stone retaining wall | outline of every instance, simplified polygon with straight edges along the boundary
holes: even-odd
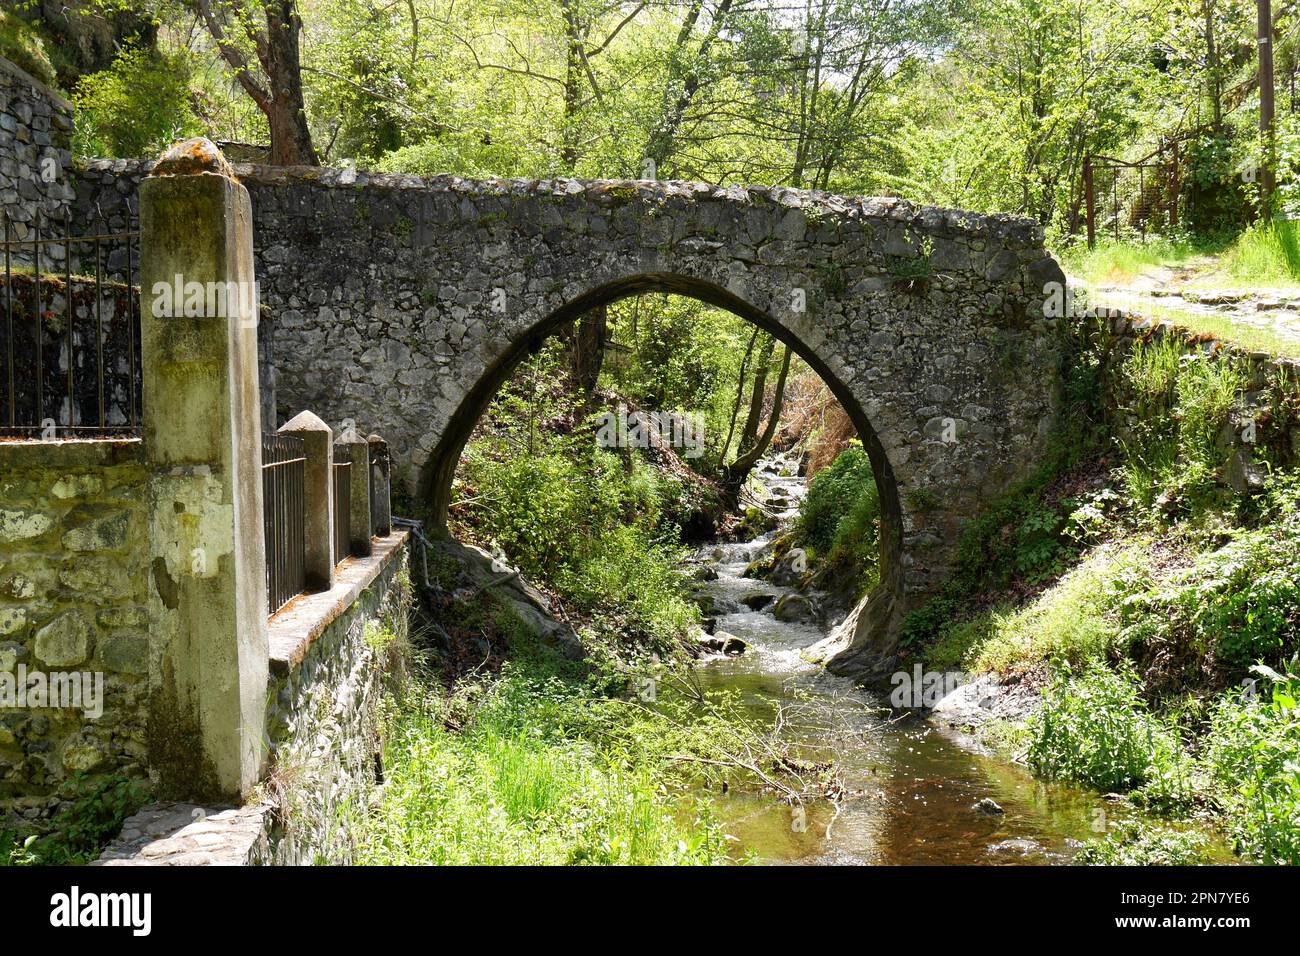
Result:
[[[1259,351],[1251,351],[1187,329],[1168,321],[1153,321],[1137,315],[1114,312],[1104,317],[1083,319],[1077,329],[1097,347],[1102,361],[1100,373],[1109,426],[1119,442],[1127,442],[1139,426],[1152,423],[1154,416],[1172,416],[1172,409],[1147,409],[1131,391],[1120,371],[1134,350],[1168,340],[1187,356],[1198,356],[1215,363],[1232,363],[1240,372],[1247,385],[1215,441],[1223,456],[1223,465],[1218,476],[1220,482],[1243,494],[1262,487],[1269,467],[1293,467],[1300,462],[1300,361]]]
[[[146,613],[147,549],[140,547],[147,533],[143,454],[140,441],[0,442],[0,682],[16,682],[19,674],[85,672],[103,674],[103,714],[95,719],[81,709],[31,706],[0,708],[0,829],[38,826],[69,804],[74,775],[83,775],[86,787],[107,776],[147,778],[147,707],[154,648],[150,646]]]
[[[60,233],[75,194],[69,183],[68,172],[71,166],[72,107],[64,98],[7,60],[0,58],[0,208],[11,223],[11,237],[20,240],[29,238],[39,216],[46,236],[49,222]],[[66,252],[60,245],[45,248],[44,267],[61,268]],[[30,265],[32,255],[23,251],[16,260]]]
[[[412,597],[405,533],[377,539],[372,557],[350,560],[340,567],[338,584],[330,592],[299,597],[271,621],[271,670],[265,743],[271,756],[269,776],[246,807],[237,808],[168,803],[150,805],[127,820],[118,839],[100,857],[104,865],[285,865],[352,862],[356,824],[367,811],[381,766],[381,701],[385,691],[403,680],[408,643],[408,612]]]

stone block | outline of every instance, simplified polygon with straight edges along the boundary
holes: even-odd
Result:
[[[62,613],[36,631],[35,638],[35,656],[40,663],[52,668],[62,668],[71,667],[81,663],[87,659],[92,639],[92,628],[81,611],[74,609]]]

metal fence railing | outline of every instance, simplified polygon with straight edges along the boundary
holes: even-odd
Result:
[[[1142,159],[1131,161],[1092,155],[1085,157],[1083,172],[1084,203],[1089,247],[1095,246],[1098,236],[1118,242],[1130,238],[1146,239],[1148,233],[1163,234],[1178,227],[1180,215],[1180,157],[1177,144],[1161,147]]]
[[[137,435],[141,425],[140,298],[136,283],[133,244],[139,237],[136,231],[73,237],[66,216],[60,233],[39,216],[28,226],[29,236],[15,239],[15,224],[3,216],[3,321],[0,325],[0,435],[42,438]],[[52,273],[45,263],[61,259],[63,269]],[[109,281],[105,269],[124,276],[125,282]]]
[[[262,439],[263,514],[266,558],[266,579],[269,613],[274,614],[305,588],[305,460],[303,440],[285,435],[264,435]]]
[[[352,464],[350,458],[351,451],[350,446],[336,444],[334,448],[335,461],[333,466],[334,530],[333,553],[336,564],[349,555],[351,550],[349,518],[351,499],[351,474]]]

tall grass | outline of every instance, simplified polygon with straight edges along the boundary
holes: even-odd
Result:
[[[1221,261],[1222,270],[1235,280],[1257,286],[1300,286],[1300,223],[1281,220],[1256,224],[1245,230],[1225,252]]]
[[[1062,263],[1068,271],[1091,283],[1106,285],[1127,283],[1150,269],[1162,267],[1175,267],[1184,265],[1202,250],[1188,239],[1174,239],[1154,236],[1145,242],[1125,242],[1101,241],[1091,250],[1084,244],[1075,245],[1061,253]]]
[[[1231,834],[1238,849],[1266,863],[1300,864],[1300,710],[1296,709],[1300,693],[1300,676],[1261,669],[1261,686],[1249,686],[1220,700],[1213,712],[1205,759],[1212,773],[1214,785],[1226,809]]]
[[[705,806],[673,789],[669,772],[650,755],[633,762],[575,729],[597,719],[600,702],[556,681],[536,681],[514,672],[488,688],[477,688],[449,696],[429,690],[411,696],[392,713],[385,750],[386,783],[380,804],[362,828],[359,859],[366,864],[713,864],[725,859],[723,838]]]
[[[671,680],[660,680],[653,702],[624,697],[611,691],[620,676],[563,661],[539,647],[513,647],[511,660],[493,682],[462,683],[451,693],[418,675],[403,701],[389,701],[384,754],[386,781],[378,807],[358,828],[359,861],[371,864],[713,864],[727,861],[725,838],[702,794],[723,782],[740,787],[754,780],[732,755],[765,751],[767,734],[731,697],[673,693]]]
[[[1130,398],[1128,432],[1119,439],[1124,459],[1123,474],[1130,499],[1147,506],[1162,492],[1172,492],[1189,499],[1200,499],[1214,491],[1214,473],[1226,455],[1217,446],[1217,438],[1247,382],[1244,372],[1229,360],[1211,360],[1199,353],[1184,354],[1176,343],[1166,337],[1151,345],[1135,349],[1122,367],[1123,384]]]

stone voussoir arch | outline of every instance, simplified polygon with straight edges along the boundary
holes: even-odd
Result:
[[[1034,471],[1057,413],[1064,320],[1046,315],[1045,300],[1064,275],[1044,248],[1041,229],[1029,220],[926,207],[891,198],[850,199],[813,191],[644,181],[478,180],[236,165],[236,172],[252,196],[258,280],[275,321],[270,337],[281,418],[308,407],[332,423],[350,419],[390,440],[396,478],[409,494],[428,496],[443,515],[456,462],[472,425],[511,369],[555,328],[591,308],[640,291],[676,291],[728,309],[777,335],[821,375],[851,415],[871,458],[883,505],[881,583],[821,650],[832,669],[859,677],[877,676],[891,669],[903,618],[935,593],[953,566],[960,529],[990,501]],[[147,173],[149,163],[91,162],[81,170],[77,206],[102,212],[104,200]]]

